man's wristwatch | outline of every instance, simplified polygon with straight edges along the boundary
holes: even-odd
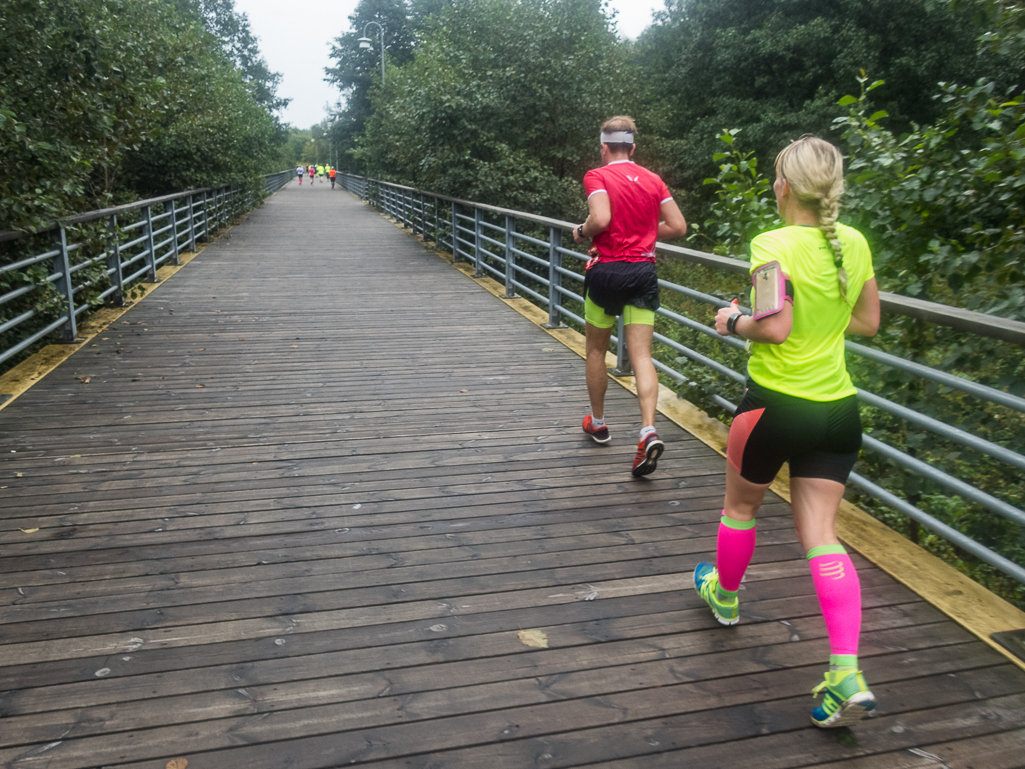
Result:
[[[727,321],[727,330],[728,334],[733,335],[737,335],[736,330],[736,322],[744,315],[738,312],[731,315]]]
[[[585,225],[581,224],[576,228],[578,236],[582,239],[584,239],[584,235],[583,230],[584,226]]]

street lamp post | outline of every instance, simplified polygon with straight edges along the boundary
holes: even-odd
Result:
[[[372,46],[372,41],[367,35],[366,31],[368,26],[372,24],[378,26],[380,34],[381,52],[382,85],[384,84],[385,78],[384,38],[384,29],[382,25],[375,21],[370,21],[365,24],[362,38],[358,39],[360,49],[370,49]]]

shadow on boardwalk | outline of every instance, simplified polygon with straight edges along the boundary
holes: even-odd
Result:
[[[650,481],[629,476],[638,415],[632,395],[610,387],[611,447],[596,447],[578,428],[586,403],[581,360],[346,193],[293,183],[0,414],[0,767],[124,766],[182,769],[253,767],[680,767],[1009,767],[1022,765],[1025,745],[1025,674],[860,558],[865,607],[862,656],[882,714],[848,732],[818,732],[807,718],[829,648],[804,560],[782,501],[767,504],[759,519],[759,547],[742,593],[742,624],[721,629],[689,586],[693,565],[713,554],[725,469],[721,458],[673,424],[659,422],[669,450]],[[549,649],[528,647],[520,630],[543,631]]]

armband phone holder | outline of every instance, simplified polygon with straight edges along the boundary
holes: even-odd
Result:
[[[752,271],[751,278],[753,287],[752,316],[755,320],[781,312],[787,298],[793,300],[789,280],[783,271],[778,261],[773,261],[760,266]]]

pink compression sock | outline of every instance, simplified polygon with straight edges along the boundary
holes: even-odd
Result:
[[[753,555],[756,542],[756,527],[755,520],[746,521],[737,521],[727,517],[723,511],[718,532],[716,563],[721,591],[734,594],[739,588],[740,583]]]
[[[814,547],[807,555],[816,592],[818,596],[829,638],[832,655],[857,655],[861,621],[861,598],[859,578],[851,560],[841,545]]]

